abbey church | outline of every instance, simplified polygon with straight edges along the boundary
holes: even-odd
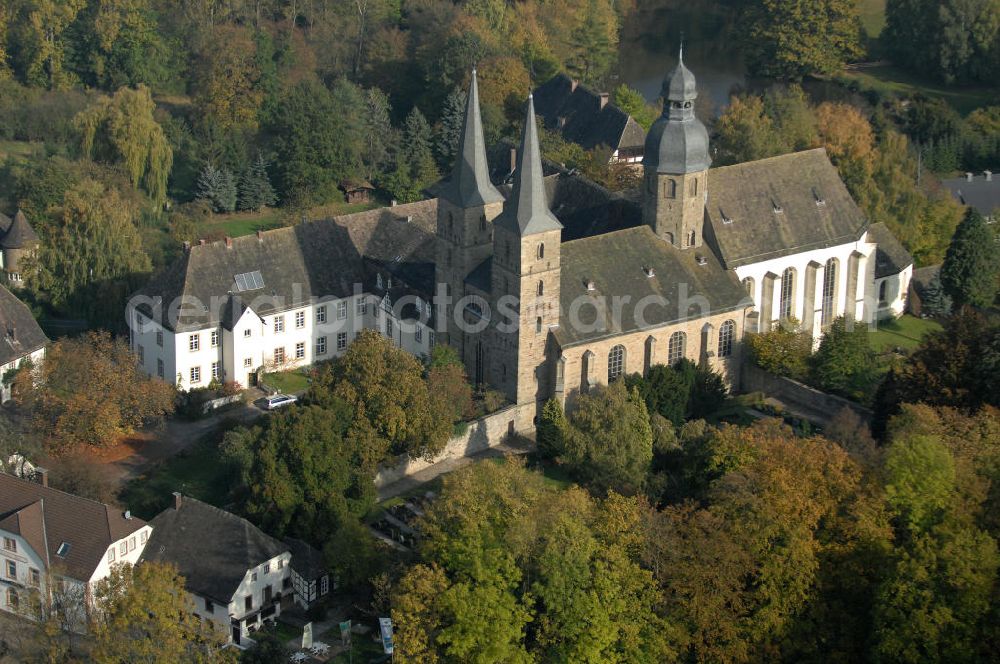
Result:
[[[554,396],[570,406],[577,395],[622,376],[685,358],[712,367],[737,382],[743,336],[792,320],[818,340],[826,326],[841,315],[862,322],[902,313],[913,261],[887,229],[867,222],[822,148],[713,169],[708,132],[694,114],[697,82],[682,60],[664,83],[664,112],[649,130],[644,147],[642,187],[636,191],[612,192],[541,159],[533,101],[529,98],[521,145],[509,164],[487,162],[475,72],[471,82],[457,160],[450,178],[438,185],[431,199],[186,247],[179,259],[132,298],[128,311],[132,347],[143,369],[190,390],[214,379],[252,385],[261,372],[306,365],[342,355],[360,330],[371,327],[414,355],[428,355],[435,344],[447,343],[458,349],[472,381],[499,389],[515,404],[540,404]]]

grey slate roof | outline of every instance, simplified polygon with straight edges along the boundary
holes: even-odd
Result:
[[[867,226],[865,216],[854,201],[823,148],[819,148],[710,170],[706,211],[706,238],[714,243],[726,267],[731,268],[804,251],[857,241]]]
[[[7,364],[33,352],[46,345],[49,341],[26,305],[6,288],[0,286],[0,341],[0,364]]]
[[[710,167],[709,140],[707,130],[694,113],[693,103],[697,96],[696,80],[692,72],[684,65],[681,52],[677,67],[665,80],[663,87],[664,105],[662,114],[651,127],[645,143],[643,164],[645,171],[667,174],[683,174],[702,171]]]
[[[982,215],[986,217],[996,214],[1000,211],[1000,174],[994,174],[989,181],[985,175],[974,175],[970,181],[967,177],[942,180],[942,185],[950,191],[954,197],[963,204],[974,208]]]
[[[0,234],[5,234],[9,229],[12,223],[12,219],[6,215],[0,212]]]
[[[875,271],[875,278],[880,278],[892,275],[898,274],[907,267],[913,264],[913,258],[906,250],[885,224],[880,222],[870,226],[868,230],[868,240],[877,244]]]
[[[704,252],[682,251],[658,239],[647,225],[563,243],[561,247],[560,326],[552,332],[561,347],[568,347],[611,336],[727,311],[738,311],[751,304],[732,271],[725,269],[707,248]],[[629,295],[633,304],[650,295],[666,298],[667,306],[652,304],[643,313],[645,321],[636,320],[636,313],[631,306],[623,307],[622,319],[616,322],[612,318],[611,297]],[[682,284],[686,287],[686,298],[704,297],[709,304],[710,311],[701,311],[696,307],[680,312],[679,307]],[[599,302],[606,297],[606,310],[598,316],[590,304],[573,306],[578,297],[587,302]],[[570,316],[575,309],[582,327],[573,326]],[[595,291],[587,291],[587,281],[594,281]],[[654,276],[648,277],[643,268],[653,268]],[[705,265],[699,265],[696,258],[700,255],[705,259]]]
[[[123,513],[114,507],[0,472],[0,528],[21,533],[40,555],[47,558],[47,565],[60,567],[61,572],[76,580],[84,581],[89,580],[112,543],[137,531],[147,523],[135,517],[126,520]],[[63,541],[70,545],[65,557],[58,556],[57,552]]]
[[[460,207],[465,208],[502,201],[503,197],[493,186],[490,180],[481,118],[476,70],[473,69],[460,142],[455,165],[450,181],[441,191],[441,195]]]
[[[307,543],[299,539],[288,537],[283,539],[292,556],[290,565],[293,570],[302,577],[308,580],[315,580],[328,572],[322,553]]]
[[[576,82],[564,73],[560,73],[537,88],[533,94],[536,111],[543,118],[546,129],[559,131],[565,140],[577,143],[589,151],[603,144],[613,149],[640,148],[644,143],[645,131],[631,116],[611,102],[605,101],[603,108],[601,95]]]
[[[505,202],[502,212],[494,222],[495,226],[509,230],[520,236],[524,236],[561,229],[562,225],[549,209],[545,190],[533,99],[529,96],[527,113],[519,155],[519,164],[514,176],[513,190]]]
[[[228,604],[248,571],[289,550],[288,546],[264,533],[244,519],[225,511],[184,495],[179,509],[171,506],[149,521],[154,529],[142,556],[143,561],[169,562],[177,566],[179,572],[186,580],[186,590],[222,604]]]
[[[235,290],[235,275],[260,270],[264,288],[241,292],[241,302],[262,316],[304,305],[319,297],[345,297],[353,294],[355,283],[369,291],[377,272],[393,276],[419,292],[433,294],[434,229],[436,222],[437,200],[428,200],[297,225],[233,239],[231,248],[222,241],[193,246],[138,292],[143,296],[160,299],[166,327],[178,331],[202,328],[207,324],[231,323],[232,313],[228,293]],[[168,314],[170,302],[184,296],[196,299],[203,306],[180,309],[172,319]]]
[[[18,209],[11,224],[0,241],[0,247],[7,249],[19,249],[33,246],[39,243],[39,237],[27,221],[26,217],[22,211]]]

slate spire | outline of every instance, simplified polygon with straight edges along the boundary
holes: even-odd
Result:
[[[523,236],[561,229],[562,225],[550,211],[545,191],[533,98],[529,94],[528,101],[528,109],[519,154],[519,162],[514,174],[513,190],[495,224]]]
[[[464,119],[455,164],[450,183],[446,190],[446,195],[450,201],[463,208],[473,207],[503,201],[503,196],[493,187],[489,175],[480,109],[476,69],[473,69]]]

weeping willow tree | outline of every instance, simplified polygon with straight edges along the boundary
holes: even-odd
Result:
[[[78,114],[75,119],[76,126],[81,133],[82,154],[97,161],[122,164],[133,186],[143,188],[156,203],[162,203],[166,199],[167,180],[172,164],[173,155],[165,133],[153,116],[155,106],[148,88],[141,84],[135,89],[123,87],[111,97],[104,97],[94,105]]]
[[[38,276],[35,285],[39,294],[45,296],[59,314],[76,318],[86,318],[91,324],[116,329],[122,326],[125,298],[147,277],[151,269],[151,261],[143,250],[141,238],[134,220],[139,216],[139,203],[118,190],[88,177],[65,192],[62,205],[50,210],[48,223],[39,227],[45,237],[33,268]]]

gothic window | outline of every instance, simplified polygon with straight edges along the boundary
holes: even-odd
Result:
[[[685,357],[686,347],[686,333],[678,331],[672,334],[669,339],[668,346],[668,364],[672,366],[676,364]]]
[[[827,325],[833,321],[836,302],[836,293],[837,273],[839,264],[836,258],[831,258],[825,264],[823,280],[821,308],[821,325]]]
[[[618,378],[623,374],[624,364],[625,349],[623,345],[616,345],[610,351],[608,359],[608,383],[612,382]]]
[[[542,329],[542,318],[537,316],[536,321],[536,333],[541,333]]]
[[[883,307],[887,306],[887,289],[888,281],[883,279],[879,286],[879,306]]]
[[[696,242],[696,233],[693,229],[689,234],[688,239],[688,246],[691,247],[695,246]]]
[[[719,357],[728,357],[732,355],[733,344],[733,340],[735,332],[735,322],[732,320],[726,320],[720,327],[719,331],[718,354]]]
[[[544,285],[543,281],[540,280],[537,285],[537,296],[542,296],[544,292]]]
[[[671,179],[668,179],[665,184],[664,195],[665,198],[676,198],[676,189],[677,185],[675,180]]]
[[[691,182],[690,189],[691,196],[696,196],[698,192],[698,178],[693,178]]]
[[[794,309],[794,292],[795,272],[794,268],[786,268],[782,274],[781,285],[779,314],[781,320],[788,320],[793,317]]]
[[[540,260],[544,258],[544,243],[539,243],[537,250],[537,258]]]

